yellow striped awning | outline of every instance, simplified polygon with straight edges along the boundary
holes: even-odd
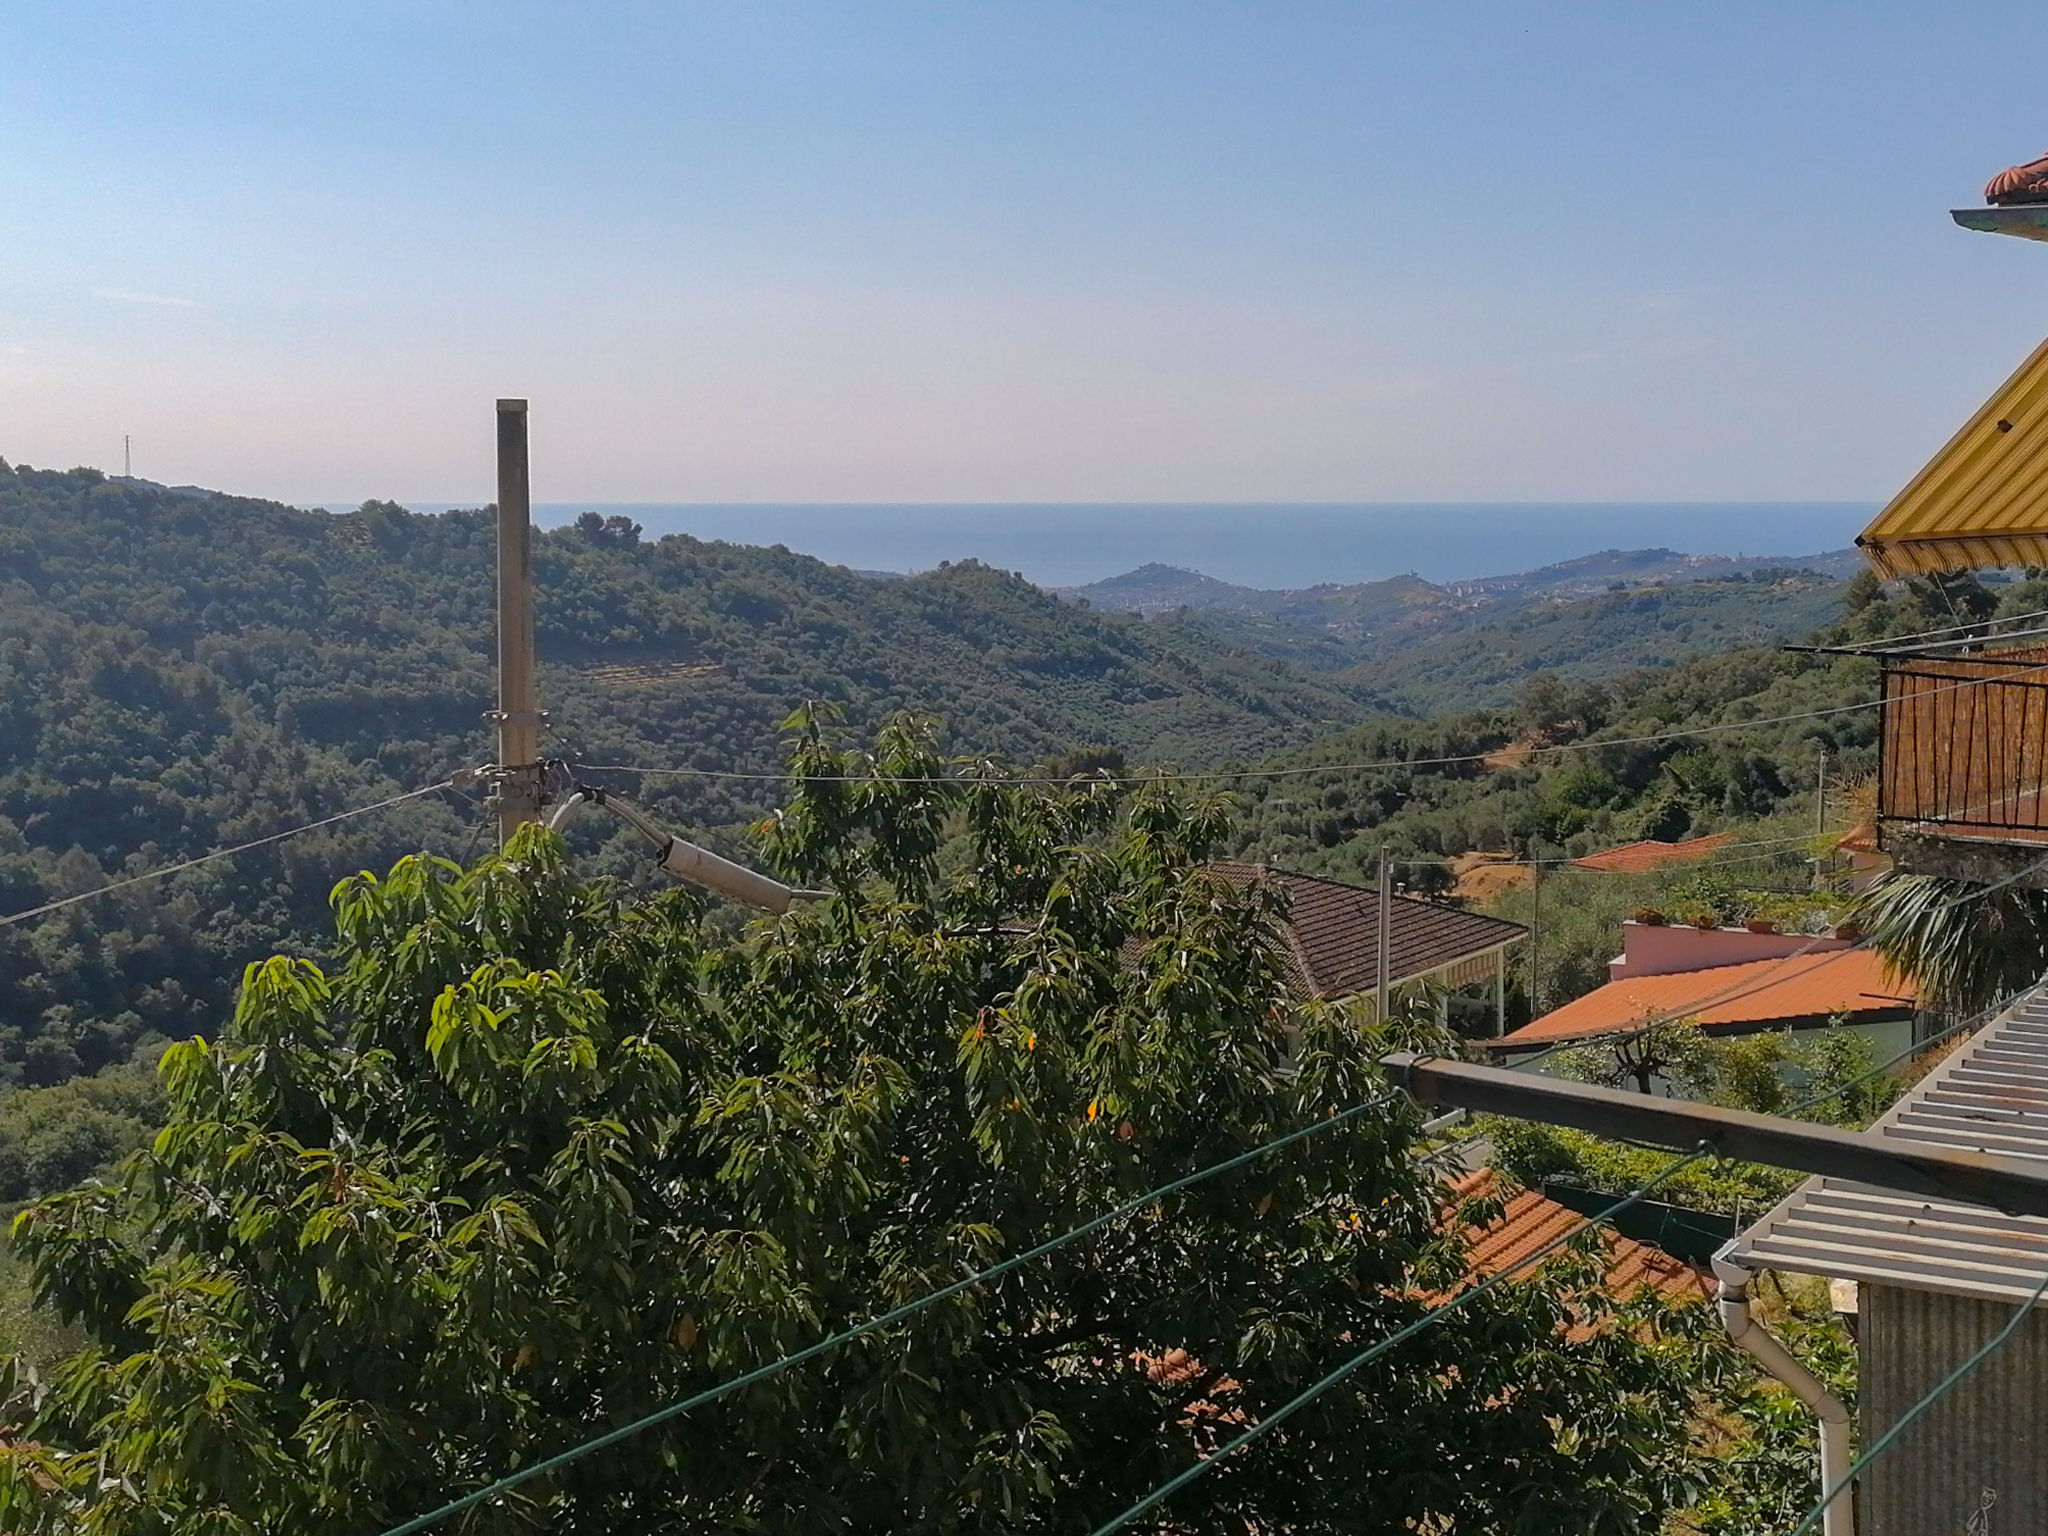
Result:
[[[2013,565],[2048,565],[2048,342],[2044,342],[1871,523],[1857,541],[1872,565],[1884,576]]]

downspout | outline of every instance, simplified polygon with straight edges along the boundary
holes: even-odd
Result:
[[[1758,1360],[1764,1370],[1798,1397],[1817,1417],[1819,1436],[1819,1474],[1822,1494],[1827,1500],[1821,1527],[1823,1536],[1855,1536],[1854,1492],[1846,1485],[1851,1464],[1851,1414],[1811,1370],[1751,1315],[1749,1289],[1755,1274],[1733,1260],[1731,1243],[1713,1256],[1712,1267],[1719,1282],[1718,1311],[1730,1340]]]

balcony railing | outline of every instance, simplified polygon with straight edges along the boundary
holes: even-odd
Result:
[[[2035,645],[1955,656],[1893,655],[1884,657],[1879,813],[1889,830],[1924,833],[1945,838],[2048,845],[2048,645]]]

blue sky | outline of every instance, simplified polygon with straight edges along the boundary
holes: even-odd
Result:
[[[2048,113],[2014,85],[2040,16],[2018,7],[879,3],[702,5],[13,3],[0,36],[0,179],[9,209],[0,273],[0,456],[117,468],[126,431],[141,474],[296,499],[462,501],[489,495],[492,398],[533,399],[536,497],[550,501],[1879,499],[1892,492],[2048,330],[2048,248],[1957,231],[1946,218],[1994,171],[2048,146]]]

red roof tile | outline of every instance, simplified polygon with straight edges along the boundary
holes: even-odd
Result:
[[[1508,1269],[1579,1226],[1586,1219],[1576,1211],[1525,1188],[1509,1196],[1498,1219],[1470,1233],[1469,1282],[1476,1282]],[[1603,1229],[1601,1237],[1609,1256],[1605,1285],[1619,1299],[1628,1299],[1647,1286],[1669,1301],[1710,1299],[1714,1293],[1714,1283],[1701,1271],[1654,1247]],[[1484,1168],[1449,1180],[1450,1193],[1457,1201],[1490,1194],[1497,1188],[1497,1173]]]
[[[1584,1037],[1630,1027],[1656,1017],[1683,1018],[1707,1028],[1735,1029],[1816,1024],[1836,1014],[1897,1017],[1913,1011],[1920,1005],[1913,988],[1890,977],[1883,957],[1866,949],[1839,949],[1802,955],[1622,979],[1604,985],[1489,1044],[1506,1050]]]
[[[1290,964],[1298,984],[1310,997],[1333,998],[1369,992],[1378,986],[1378,893],[1320,877],[1233,862],[1212,864],[1211,871],[1234,884],[1273,883],[1285,889],[1291,898],[1288,939]],[[1391,980],[1400,982],[1488,952],[1525,936],[1526,928],[1515,923],[1416,898],[1396,896],[1391,900],[1389,944]]]
[[[1644,840],[1593,853],[1573,861],[1574,867],[1616,873],[1647,873],[1674,863],[1691,862],[1712,853],[1730,840],[1730,834],[1720,833],[1680,842]]]

